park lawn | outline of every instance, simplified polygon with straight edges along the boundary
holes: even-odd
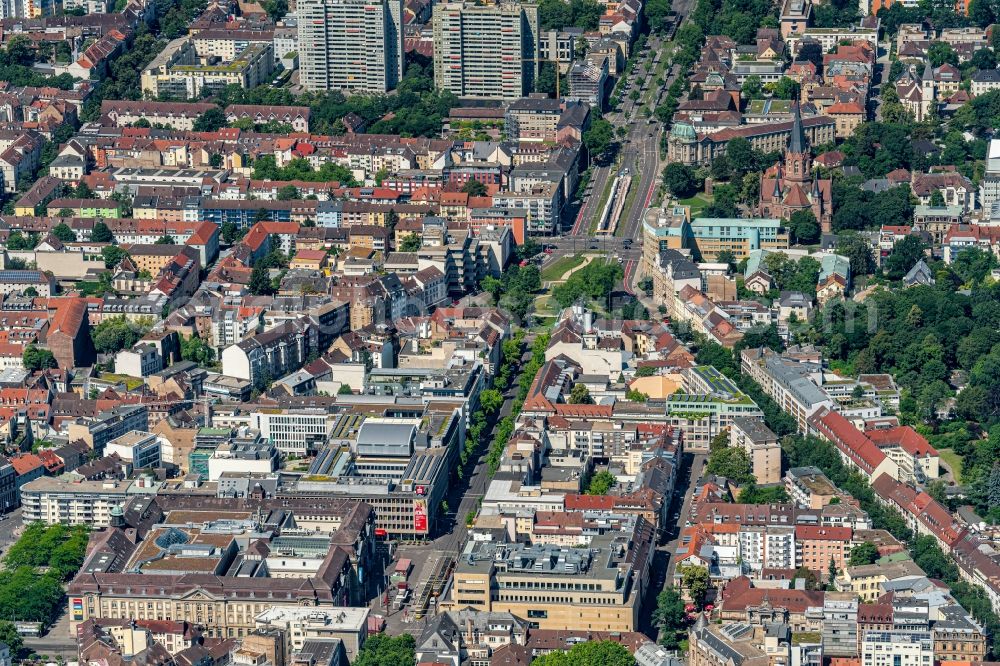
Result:
[[[560,280],[566,272],[582,264],[585,257],[581,254],[576,255],[569,255],[561,257],[542,269],[540,276],[543,282],[550,282]]]
[[[692,197],[680,200],[679,203],[691,207],[691,213],[692,217],[696,216],[699,213],[711,203],[712,203],[712,197],[703,193],[698,193]]]
[[[963,464],[962,463],[962,457],[949,448],[944,448],[939,450],[941,461],[951,470],[956,484],[961,482]]]

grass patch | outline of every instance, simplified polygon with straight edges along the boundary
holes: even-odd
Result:
[[[956,483],[960,483],[962,479],[962,467],[963,469],[962,457],[949,448],[939,449],[940,459],[951,471]]]
[[[627,216],[628,212],[631,208],[637,195],[637,191],[640,180],[638,173],[631,176],[631,184],[622,209],[622,214]],[[620,238],[624,233],[625,225],[621,224],[623,220],[619,219],[615,229],[614,235]]]
[[[536,323],[530,329],[533,333],[540,334],[550,331],[556,323],[557,318],[553,316],[535,316]]]
[[[542,269],[540,276],[542,280],[550,282],[558,280],[568,271],[580,265],[584,262],[584,257],[581,253],[577,255],[569,255],[561,257]]]
[[[134,390],[142,386],[144,383],[144,379],[124,375],[108,373],[105,373],[100,376],[100,380],[117,383],[124,383],[128,391]]]
[[[554,302],[549,295],[544,294],[537,297],[534,302],[534,307],[536,316],[554,316],[556,313],[553,306]]]
[[[712,203],[713,197],[704,193],[698,193],[692,197],[685,199],[679,200],[680,205],[691,206],[691,214],[692,218],[696,217],[702,210]]]
[[[616,179],[615,175],[617,168],[614,173],[609,174],[605,187],[603,191],[594,215],[589,224],[589,235],[593,235],[599,220],[608,201],[611,195],[613,185]]]

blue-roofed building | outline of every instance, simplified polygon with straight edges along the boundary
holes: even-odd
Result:
[[[846,280],[850,280],[850,260],[842,255],[828,254],[821,259],[821,268],[818,281],[820,283],[834,275],[839,275]]]
[[[209,221],[221,226],[229,222],[241,229],[248,229],[256,222],[260,221],[281,222],[288,222],[293,221],[293,207],[292,202],[275,201],[248,201],[236,200],[206,199],[202,204],[200,212],[202,219]]]

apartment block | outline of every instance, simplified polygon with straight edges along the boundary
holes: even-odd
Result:
[[[777,437],[765,424],[763,420],[739,416],[733,418],[730,428],[730,446],[741,448],[748,454],[752,465],[752,470],[758,484],[762,485],[779,483],[781,479],[781,452]]]
[[[68,427],[68,433],[69,441],[83,440],[91,449],[102,455],[105,447],[110,441],[136,430],[147,431],[149,427],[149,409],[143,405],[124,405],[103,413],[92,419],[86,419],[82,418],[70,423]]]
[[[806,432],[809,427],[809,418],[824,407],[832,409],[833,401],[812,379],[819,371],[814,364],[797,362],[783,357],[766,348],[760,349],[744,349],[741,353],[741,370],[747,374],[784,410],[795,418],[800,432]]]
[[[527,96],[534,86],[538,73],[538,6],[504,0],[499,2],[448,2],[435,6],[433,18],[434,59],[435,86],[463,98],[516,99]]]
[[[154,98],[164,96],[181,99],[198,98],[207,93],[216,92],[228,85],[236,85],[248,89],[267,83],[273,70],[274,60],[272,46],[269,42],[251,42],[231,60],[224,61],[214,52],[205,52],[206,45],[189,37],[180,37],[170,42],[141,73],[141,85],[144,94]]]
[[[712,439],[724,430],[731,427],[734,418],[743,417],[762,419],[763,413],[750,397],[745,394],[729,379],[712,366],[700,366],[684,370],[684,391],[678,391],[667,397],[666,408],[668,423],[673,427],[682,429],[685,435],[685,446],[693,450],[707,450]]]
[[[395,88],[401,79],[404,71],[402,19],[403,9],[401,0],[383,0],[376,2],[361,0],[303,0],[297,4],[299,50],[301,83],[308,90],[351,90],[369,93],[384,93]]]
[[[809,568],[820,580],[827,578],[831,567],[839,572],[844,569],[848,561],[853,531],[848,527],[837,527],[797,525],[795,536],[798,548],[798,557],[797,566]]]
[[[119,507],[131,498],[137,496],[154,496],[159,486],[141,479],[134,481],[111,481],[105,480],[93,481],[69,479],[66,475],[59,477],[42,477],[25,484],[20,490],[23,510],[23,519],[26,523],[43,522],[47,524],[88,525],[94,528],[110,526],[112,509]]]
[[[789,469],[785,477],[785,487],[790,497],[797,505],[817,510],[830,503],[833,498],[837,496],[838,492],[836,488],[820,469],[816,467],[799,467]]]

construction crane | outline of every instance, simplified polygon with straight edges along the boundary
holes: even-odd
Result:
[[[555,67],[556,95],[557,100],[561,98],[560,91],[560,81],[561,77],[559,68],[560,64],[558,60],[541,58],[522,58],[522,62],[531,62],[540,63],[549,62],[553,63]]]

